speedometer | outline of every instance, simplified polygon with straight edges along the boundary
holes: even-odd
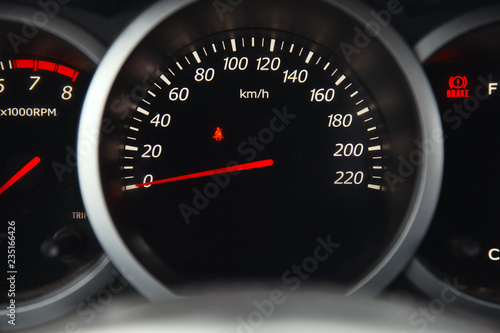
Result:
[[[255,279],[281,283],[293,289],[308,280],[332,281],[349,286],[350,293],[366,285],[376,290],[389,281],[404,264],[426,226],[440,174],[441,143],[430,134],[440,134],[435,108],[425,89],[416,94],[405,76],[416,82],[424,78],[408,50],[408,59],[394,60],[377,36],[357,55],[345,46],[358,40],[357,21],[335,3],[294,1],[285,3],[291,8],[280,11],[281,1],[243,3],[222,18],[211,2],[202,1],[178,6],[169,1],[155,5],[144,17],[156,12],[156,22],[147,28],[141,16],[115,43],[94,80],[101,84],[113,74],[107,90],[91,87],[79,133],[80,178],[89,215],[103,245],[121,266],[137,267],[135,284],[149,299],[161,299],[171,292],[182,294],[198,283]],[[404,47],[388,28],[383,34],[399,47]],[[280,12],[280,24],[271,24],[267,15]],[[322,34],[311,22],[320,21]],[[103,140],[96,146],[99,130]],[[305,15],[291,19],[295,12]],[[396,248],[407,248],[397,255]]]
[[[122,184],[122,202],[115,207],[119,219],[128,218],[139,221],[146,210],[151,223],[141,224],[139,231],[150,239],[150,244],[161,249],[170,265],[177,270],[184,280],[208,274],[240,275],[244,276],[277,273],[292,265],[299,255],[314,247],[318,235],[334,240],[341,235],[352,244],[334,245],[339,254],[358,252],[349,248],[358,242],[370,243],[375,249],[381,224],[388,222],[386,196],[382,189],[382,178],[387,156],[382,147],[388,139],[383,120],[369,94],[345,65],[320,47],[297,37],[269,30],[229,31],[189,46],[165,63],[166,68],[126,121],[122,151],[119,160],[121,172],[105,173],[105,177],[114,178]],[[363,233],[359,233],[360,221],[373,220]],[[156,237],[158,229],[166,231],[162,237]],[[365,203],[362,210],[356,207],[360,200]],[[352,278],[353,271],[349,273],[341,278]],[[278,265],[275,255],[283,256]]]
[[[133,115],[128,121],[123,160],[123,175],[125,191],[158,184],[213,175],[220,172],[212,170],[230,164],[229,169],[219,173],[232,173],[243,168],[264,167],[273,165],[273,169],[289,168],[289,178],[280,177],[284,183],[273,193],[266,189],[267,181],[254,188],[241,188],[241,195],[259,199],[259,192],[268,192],[271,197],[286,197],[287,187],[292,185],[294,193],[321,192],[332,188],[327,180],[334,177],[333,184],[346,186],[337,192],[352,191],[351,187],[359,187],[380,191],[383,166],[382,142],[386,135],[379,134],[384,125],[374,103],[355,77],[351,77],[346,66],[320,47],[297,37],[270,30],[258,31],[241,30],[225,33],[191,45],[165,63],[166,69],[156,79],[156,85],[149,89]],[[200,205],[191,200],[180,207],[184,222],[188,224],[199,215],[203,219]],[[218,195],[208,193],[231,182],[229,178],[216,185],[209,185],[200,191],[207,197]],[[206,171],[176,178],[157,179],[187,172],[195,172],[197,168]],[[307,184],[317,177],[315,188],[309,188]],[[248,211],[248,207],[230,205],[235,209]],[[268,177],[277,178],[275,171],[270,171]],[[249,205],[248,200],[240,200],[240,204]]]

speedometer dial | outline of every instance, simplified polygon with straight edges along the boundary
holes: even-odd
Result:
[[[380,225],[388,220],[386,194],[382,189],[383,170],[387,162],[382,147],[387,140],[383,120],[369,94],[347,67],[334,56],[317,45],[297,37],[269,30],[241,30],[217,35],[189,46],[167,61],[164,70],[127,120],[119,163],[120,173],[106,173],[106,178],[120,178],[122,186],[122,202],[115,206],[117,217],[140,221],[146,210],[150,222],[139,226],[137,231],[143,234],[184,281],[208,275],[221,277],[278,274],[314,246],[317,236],[345,241],[343,246],[337,244],[339,255],[355,253],[358,242],[372,245],[361,250],[377,247],[377,233],[382,238]],[[337,274],[343,279],[349,279],[360,273],[356,270]],[[367,226],[359,221],[374,221]],[[165,235],[156,237],[160,228]],[[356,205],[364,201],[362,209]],[[335,265],[324,271],[331,272]],[[359,234],[361,224],[365,230]]]
[[[317,45],[276,31],[232,31],[191,45],[165,63],[167,70],[156,78],[156,84],[139,104],[134,115],[128,121],[128,131],[125,146],[123,174],[125,191],[168,182],[176,179],[160,179],[172,174],[207,169],[199,176],[210,176],[219,165],[235,164],[236,168],[258,166],[262,159],[267,160],[262,166],[274,165],[274,169],[290,165],[294,169],[285,183],[301,182],[306,184],[316,177],[326,180],[317,182],[317,186],[330,188],[329,183],[340,186],[346,191],[356,186],[380,191],[383,166],[382,138],[380,133],[383,123],[370,97],[345,65]],[[196,209],[190,210],[186,204],[181,215],[189,225],[192,215],[200,215]],[[243,195],[254,196],[255,191],[242,189]],[[300,153],[292,154],[297,147],[303,148]],[[304,193],[304,188],[297,188],[299,193]],[[294,138],[291,143],[286,138]]]
[[[414,158],[425,136],[425,122],[436,119],[437,113],[421,118],[400,69],[377,41],[365,51],[376,64],[368,65],[367,58],[347,56],[335,47],[355,37],[348,31],[356,23],[338,8],[322,2],[306,3],[302,1],[287,2],[293,9],[283,12],[284,19],[280,26],[270,26],[263,13],[275,12],[284,3],[256,1],[238,8],[244,17],[227,15],[222,21],[218,11],[210,11],[211,3],[202,1],[177,11],[171,3],[160,3],[147,14],[173,12],[172,18],[156,15],[159,25],[151,32],[135,40],[125,32],[103,64],[101,72],[117,71],[105,95],[99,87],[89,93],[80,129],[80,153],[90,155],[91,159],[81,159],[81,182],[94,225],[104,246],[111,252],[118,250],[118,266],[126,264],[128,271],[138,260],[142,265],[136,285],[149,299],[161,299],[171,290],[180,295],[199,282],[265,280],[295,288],[307,280],[332,281],[350,286],[352,292],[371,281],[378,287],[399,270],[405,259],[391,254],[413,230],[427,176],[439,178],[439,167],[434,165],[430,174],[425,153],[416,163]],[[295,32],[296,27],[310,26],[313,16],[336,34],[320,37],[314,27]],[[286,16],[296,12],[306,13],[291,25]],[[403,173],[400,163],[411,160],[413,171]],[[99,127],[103,136],[99,148],[94,145]],[[140,17],[129,31],[137,31],[143,24]],[[209,31],[197,28],[192,22],[205,22]],[[436,144],[432,153],[440,160],[440,145]],[[412,79],[418,80],[422,74],[415,69]],[[425,217],[417,229],[422,231],[427,223]],[[377,280],[371,275],[387,269]],[[102,111],[102,118],[95,118],[95,109]],[[94,80],[102,85],[103,73]],[[156,281],[167,287],[154,288]]]

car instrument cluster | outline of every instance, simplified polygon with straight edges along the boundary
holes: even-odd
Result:
[[[148,1],[143,4],[117,0],[101,6],[97,1],[50,1],[0,2],[0,235],[1,266],[0,331],[36,327],[71,312],[84,313],[89,299],[112,295],[117,281],[129,285],[151,303],[196,295],[199,287],[214,284],[234,285],[257,282],[295,292],[302,284],[335,286],[346,297],[377,297],[401,285],[424,298],[441,300],[457,310],[497,315],[500,308],[500,245],[496,188],[500,183],[496,175],[500,162],[495,152],[500,88],[500,48],[496,40],[500,32],[500,8],[494,1],[419,3],[409,1],[277,0],[178,0]],[[450,290],[454,301],[442,297]]]

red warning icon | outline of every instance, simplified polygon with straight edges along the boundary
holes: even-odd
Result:
[[[464,76],[451,76],[449,80],[449,85],[451,89],[464,89],[467,85],[467,78]]]
[[[469,97],[469,90],[464,88],[468,87],[467,86],[468,82],[466,76],[451,76],[448,83],[450,88],[447,92],[447,98],[465,97]]]
[[[217,127],[214,135],[213,138],[214,139],[217,141],[222,141],[220,140],[224,139],[224,137],[222,133],[222,129],[219,127]]]

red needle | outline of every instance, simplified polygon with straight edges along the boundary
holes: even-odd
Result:
[[[183,180],[191,179],[196,178],[208,176],[217,174],[228,173],[246,170],[266,167],[270,166],[274,163],[272,159],[265,160],[232,166],[229,167],[200,172],[186,175],[169,178],[140,184],[134,185],[137,187],[147,186],[152,185]]]
[[[0,194],[2,193],[15,183],[20,179],[27,173],[32,169],[41,161],[39,157],[35,157],[29,162],[20,170],[10,179],[0,188]]]

